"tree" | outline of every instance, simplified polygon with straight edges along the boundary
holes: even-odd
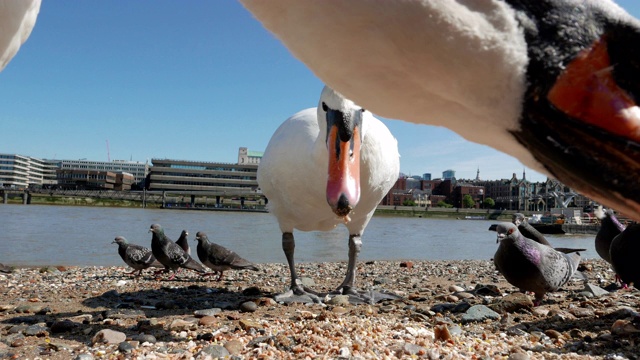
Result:
[[[438,202],[436,206],[438,207],[451,208],[454,206],[450,204],[449,204],[442,200]]]
[[[404,206],[414,206],[416,205],[414,200],[410,199],[405,199],[402,204]]]
[[[472,208],[475,206],[475,202],[472,197],[468,194],[467,194],[463,196],[462,203],[462,207],[465,208]]]
[[[488,197],[483,201],[483,208],[493,208],[495,206],[495,202],[492,198]]]

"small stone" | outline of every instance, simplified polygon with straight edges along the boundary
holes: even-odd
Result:
[[[23,338],[20,338],[13,340],[10,344],[11,347],[20,347],[25,345],[25,339]]]
[[[331,311],[336,314],[341,315],[345,314],[349,312],[349,309],[346,308],[341,306],[336,306],[332,308]]]
[[[530,298],[526,295],[522,293],[517,292],[498,299],[490,305],[491,309],[492,309],[498,312],[507,312],[511,313],[516,312],[523,309],[532,309],[534,305]]]
[[[631,321],[627,320],[616,320],[613,324],[611,328],[611,333],[615,335],[626,335],[636,333],[640,333],[640,329],[637,328]]]
[[[245,296],[251,297],[249,296],[258,296],[263,293],[262,292],[260,288],[256,286],[252,286],[245,289],[241,293]]]
[[[464,292],[459,292],[455,294],[458,298],[463,299],[470,299],[475,297],[476,296],[468,292],[466,292],[462,291]]]
[[[452,337],[446,324],[442,324],[440,325],[436,325],[434,328],[434,339],[436,340],[443,341],[447,341],[452,340]]]
[[[145,342],[153,344],[154,344],[157,342],[156,337],[150,334],[141,334],[136,337],[136,339],[141,343],[145,343]]]
[[[220,308],[212,308],[208,309],[203,309],[194,311],[194,316],[199,317],[212,316],[217,314],[221,312],[223,310]]]
[[[28,327],[23,331],[24,335],[29,336],[45,336],[49,335],[49,334],[46,328],[40,325],[32,325]]]
[[[128,353],[132,352],[135,348],[132,344],[126,341],[124,341],[120,343],[118,347],[118,350],[124,353]]]
[[[569,314],[570,313],[577,318],[593,317],[595,313],[591,310],[586,308],[573,308],[569,310]]]
[[[316,283],[315,282],[312,278],[308,277],[300,277],[298,280],[301,285],[305,287],[309,287],[310,288],[315,287]]]
[[[248,319],[243,319],[238,322],[240,326],[243,330],[248,331],[251,329],[260,330],[263,328],[260,324],[252,320]]]
[[[214,359],[218,358],[219,359],[226,358],[224,357],[230,356],[230,354],[228,350],[223,346],[219,345],[210,345],[205,347],[200,351],[199,356],[203,356],[201,355],[207,356],[207,355]]]
[[[244,345],[238,340],[230,340],[224,344],[224,346],[231,355],[235,355],[240,354],[240,352],[244,349]]]
[[[92,355],[90,354],[80,354],[73,360],[92,360],[94,359]]]
[[[517,352],[512,354],[506,359],[509,360],[528,360],[531,358],[525,353],[521,352]]]
[[[455,285],[451,285],[448,287],[448,291],[454,293],[458,292],[462,292],[466,290],[465,289],[459,286]]]
[[[61,333],[73,331],[75,329],[79,326],[79,324],[75,322],[68,320],[64,319],[66,320],[59,321],[55,321],[51,326],[51,332],[54,333]]]
[[[205,316],[201,318],[200,317],[198,324],[202,326],[211,326],[215,325],[218,321],[217,317],[213,316]]]
[[[500,315],[486,306],[482,305],[475,305],[470,307],[464,315],[462,315],[461,320],[462,323],[475,322],[483,321],[488,319],[491,320],[496,320],[500,319]]]
[[[558,339],[562,337],[562,334],[556,330],[552,329],[551,329],[544,331],[544,334],[553,339]]]
[[[599,297],[604,296],[609,294],[609,292],[601,288],[596,285],[589,283],[588,282],[585,286],[584,291],[591,293],[594,297]]]
[[[117,309],[113,310],[107,310],[103,312],[104,318],[119,319],[133,319],[146,316],[144,312],[145,311],[133,309]]]
[[[103,343],[114,344],[118,344],[126,340],[126,334],[121,332],[108,329],[104,329],[95,334],[92,340],[92,344]]]
[[[247,302],[243,302],[240,306],[240,311],[243,312],[255,312],[257,309],[257,305],[255,302],[251,301],[245,301]]]
[[[171,323],[168,328],[169,330],[180,331],[185,330],[189,330],[196,327],[197,325],[192,322],[186,321],[182,319],[176,319],[171,322]]]
[[[333,296],[327,303],[329,305],[337,305],[342,306],[349,305],[349,296],[347,295],[335,295],[337,296]]]
[[[415,344],[408,343],[404,343],[403,347],[402,348],[403,353],[407,355],[416,355],[420,353],[425,352],[426,349],[422,347]]]
[[[403,261],[405,262],[401,262],[400,265],[401,268],[405,268],[412,269],[414,265],[415,264],[411,261]]]

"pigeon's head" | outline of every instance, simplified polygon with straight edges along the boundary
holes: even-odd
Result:
[[[119,245],[124,245],[128,244],[127,240],[123,237],[121,236],[117,236],[112,243],[115,243]]]
[[[200,231],[196,233],[195,240],[199,242],[204,242],[208,241],[208,237],[207,236],[204,232]]]
[[[525,222],[525,218],[524,214],[520,213],[516,213],[512,215],[512,223],[518,226],[524,223]]]
[[[519,232],[517,226],[511,223],[499,223],[496,228],[497,235],[497,239],[496,243],[509,239],[513,241]]]
[[[181,234],[181,236],[188,236],[189,234],[187,230],[183,230]]]
[[[152,224],[149,230],[149,232],[151,232],[156,235],[161,236],[159,235],[164,235],[164,231],[160,225],[158,224]]]

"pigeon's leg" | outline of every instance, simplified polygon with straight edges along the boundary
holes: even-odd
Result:
[[[534,307],[540,306],[544,297],[545,294],[543,293],[535,293],[534,299],[533,303]]]
[[[317,293],[308,288],[304,288],[299,282],[299,278],[295,269],[294,255],[295,247],[295,241],[292,232],[284,232],[282,236],[282,247],[288,262],[291,277],[290,290],[282,294],[279,294],[274,297],[276,301],[289,302],[309,302],[320,303],[321,300]]]
[[[385,299],[399,299],[399,297],[388,292],[382,292],[373,290],[361,291],[363,290],[358,290],[354,287],[355,283],[356,273],[357,261],[362,245],[361,234],[353,234],[349,236],[349,242],[348,265],[345,278],[341,285],[336,290],[334,293],[349,295],[349,301],[354,304],[361,303],[367,303],[372,304]]]
[[[217,281],[221,281],[223,277],[223,271],[221,271],[219,272],[219,276],[217,280]]]

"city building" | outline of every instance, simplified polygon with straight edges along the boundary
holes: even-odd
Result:
[[[148,185],[148,190],[201,191],[210,191],[236,193],[249,192],[256,192],[258,188],[257,177],[258,164],[238,164],[211,162],[164,159],[152,159],[152,165],[150,169]]]
[[[425,180],[431,180],[432,176],[431,178],[431,173],[425,173],[422,175],[422,179]]]
[[[450,180],[454,178],[455,178],[455,170],[448,169],[448,170],[443,171],[442,176],[443,179],[446,180]]]
[[[264,153],[263,152],[255,151],[250,151],[245,147],[240,147],[238,153],[238,160],[237,164],[254,164],[258,165]]]
[[[149,166],[147,162],[138,162],[122,160],[104,161],[94,161],[83,159],[78,160],[45,160],[48,162],[55,165],[57,169],[66,170],[88,170],[118,173],[125,173],[133,175],[134,179],[134,185],[141,190],[145,185],[145,181],[149,171]]]
[[[52,185],[56,183],[56,179],[55,166],[44,160],[32,157],[15,154],[10,154],[0,153],[0,187],[8,188],[23,189],[30,187],[40,187]]]

